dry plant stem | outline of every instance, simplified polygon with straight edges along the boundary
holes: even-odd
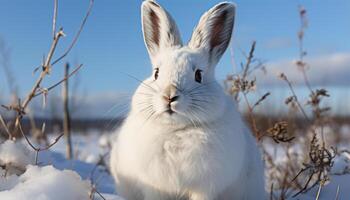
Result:
[[[250,119],[253,130],[257,139],[258,139],[262,138],[260,136],[260,132],[257,127],[255,119],[253,115],[253,109],[250,104],[247,97],[246,93],[242,92],[244,93],[242,93],[245,101],[247,105],[249,118]]]
[[[104,196],[97,190],[94,191],[104,200],[106,200]]]
[[[302,6],[299,7],[300,23],[300,29],[298,33],[299,47],[299,59],[296,64],[301,71],[304,79],[304,82],[311,94],[310,93],[311,99],[315,93],[312,89],[306,73],[306,69],[304,68],[308,65],[304,61],[304,56],[307,54],[303,47],[303,42],[305,30],[307,26],[306,11]],[[294,197],[300,194],[308,191],[319,183],[319,187],[316,199],[319,199],[320,192],[325,180],[322,176],[325,170],[323,164],[320,169],[316,169],[319,171],[312,171],[304,187],[297,193],[292,197]],[[320,122],[321,130],[322,148],[322,152],[325,151],[330,154],[328,150],[325,148],[325,144],[324,131],[323,123],[320,116],[316,114],[316,118],[314,122],[317,124],[318,120]],[[298,101],[292,86],[288,79],[284,75],[284,79],[288,84],[293,94],[299,108],[302,112],[305,117],[310,123],[312,125],[311,120],[307,116],[299,101]],[[303,172],[310,169],[310,166],[305,168],[300,170],[300,171],[297,175],[293,180],[297,178]],[[317,179],[312,185],[312,186],[308,188],[310,182],[314,175],[318,174],[317,175]],[[314,139],[315,139],[317,135],[316,129],[312,128],[311,129]],[[310,104],[317,110],[319,107],[319,101],[315,104]],[[330,155],[330,159],[335,158]],[[309,158],[312,159],[310,152]],[[323,162],[324,157],[323,155],[322,162]],[[330,167],[332,165],[330,162]]]
[[[53,20],[52,27],[52,33],[53,39],[55,38],[56,30],[57,13],[58,7],[58,0],[54,0],[54,11],[53,18],[52,22]]]
[[[315,200],[319,200],[320,195],[323,184],[321,183],[319,186],[316,198]]]
[[[297,65],[301,71],[303,76],[304,82],[311,94],[314,94],[315,93],[311,86],[305,68],[307,65],[307,63],[305,63],[304,58],[306,54],[306,52],[304,49],[304,39],[305,31],[307,27],[307,23],[306,10],[301,6],[299,6],[300,25],[299,34],[298,32],[299,50],[299,60],[297,63]],[[323,129],[323,123],[320,124],[322,130],[321,131],[321,136],[323,148],[325,145],[325,141]]]
[[[52,61],[50,66],[52,67],[53,66],[56,64],[69,54],[69,53],[73,48],[77,42],[80,35],[82,31],[83,30],[88,18],[90,15],[93,7],[94,1],[95,0],[90,0],[89,6],[81,24],[70,45],[69,46],[62,55],[57,58],[56,60]],[[34,68],[34,72],[36,72],[40,67],[41,66]]]
[[[304,109],[299,101],[297,96],[291,83],[288,78],[284,75],[283,81],[284,79],[288,85],[288,86],[292,93],[293,97],[294,97],[297,104],[299,108],[299,109],[302,113],[306,120],[310,123],[311,123],[311,121],[307,115]]]
[[[305,67],[307,66],[307,64],[304,60],[305,54],[306,56],[306,52],[304,49],[304,39],[305,31],[307,27],[307,23],[306,10],[301,6],[299,6],[300,26],[299,32],[298,32],[299,52],[299,61],[297,62],[297,66],[299,66],[299,70],[300,69],[303,76],[304,82],[311,94],[314,94],[315,93],[313,89],[312,88],[307,75]],[[322,130],[321,132],[321,136],[323,148],[325,146],[325,142],[323,128],[323,123],[320,124]]]
[[[249,54],[247,58],[247,61],[245,65],[243,74],[242,79],[245,80],[247,75],[248,75],[248,71],[251,63],[254,56],[255,47],[256,45],[256,41],[253,41]]]
[[[89,6],[84,18],[75,36],[70,45],[64,53],[59,57],[51,63],[51,67],[60,61],[69,54],[69,53],[75,45],[78,40],[79,37],[84,27],[91,12],[93,7],[94,1],[95,0],[90,0]]]
[[[50,71],[51,66],[50,65],[51,60],[57,46],[59,39],[63,36],[64,36],[63,30],[62,29],[57,32],[51,45],[51,47],[47,57],[44,64],[43,65],[43,71],[41,72],[39,77],[35,83],[33,87],[26,98],[22,105],[18,105],[21,106],[21,110],[25,110],[29,103],[35,95],[35,94],[39,87],[40,89],[40,85],[44,78]],[[22,116],[21,114],[18,114],[16,118],[15,126],[18,128],[20,122],[19,122]]]
[[[72,159],[73,156],[71,138],[71,124],[69,108],[69,83],[68,79],[69,73],[69,65],[70,64],[66,63],[65,68],[65,77],[63,94],[64,108],[64,120],[63,125],[64,129],[64,133],[66,140],[66,155],[67,159]]]
[[[273,200],[274,199],[274,195],[273,193],[274,187],[273,189],[274,186],[272,182],[270,189],[270,200]]]
[[[339,200],[339,194],[340,186],[338,184],[336,192],[335,200]]]
[[[269,92],[265,93],[252,107],[252,109],[253,111],[256,106],[260,105],[260,103],[264,101],[264,100],[272,93]]]
[[[311,164],[304,164],[305,167],[302,169],[300,171],[297,175],[292,181],[293,181],[302,173],[306,171],[310,172],[309,173],[309,177],[306,183],[302,189],[294,195],[292,196],[295,197],[301,193],[303,193],[307,192],[318,184],[322,185],[324,184],[326,180],[326,176],[325,171],[329,171],[329,170],[333,165],[333,160],[336,154],[336,149],[331,149],[333,150],[333,154],[323,146],[320,150],[316,134],[315,132],[312,140],[310,146],[311,149],[309,153],[309,157],[311,161]],[[315,182],[309,187],[308,186],[312,179],[317,174],[317,178]]]
[[[105,200],[105,199],[102,194],[97,191],[95,182],[93,178],[94,174],[96,170],[100,164],[104,164],[104,161],[105,157],[110,153],[108,152],[104,154],[105,155],[100,156],[100,158],[98,162],[96,163],[94,167],[90,173],[90,180],[92,187],[91,196],[90,194],[90,199],[93,199],[94,197],[94,193],[96,192],[101,198]]]
[[[304,62],[304,58],[305,52],[303,46],[303,37],[299,37],[299,60],[300,64],[301,64],[304,66],[300,67],[300,69],[302,73],[305,84],[311,93],[312,91],[313,93],[312,87],[311,89],[311,85],[308,79],[305,68],[306,63]],[[301,32],[302,30],[304,34],[304,28],[301,28]]]
[[[96,186],[92,186],[92,189],[90,195],[90,200],[94,200],[94,193],[97,193],[103,200],[107,200],[106,199],[95,187]]]
[[[0,115],[0,121],[5,130],[5,131],[8,135],[9,138],[7,139],[11,139],[12,137],[11,133],[8,128],[1,114]]]
[[[7,45],[4,39],[0,37],[0,58],[1,62],[0,64],[4,70],[5,76],[6,81],[8,86],[11,98],[10,99],[10,103],[11,105],[15,105],[18,99],[18,88],[19,88],[16,82],[16,79],[12,71],[11,58],[11,51],[9,47]],[[7,126],[10,132],[10,136],[9,138],[10,140],[15,133],[14,130],[14,120],[11,120],[16,118],[16,113],[9,113],[11,114],[7,116],[12,119],[10,120],[8,125]]]
[[[61,80],[53,85],[38,92],[34,95],[34,97],[38,96],[53,89],[61,84],[67,80],[79,71],[83,65],[84,64],[81,64],[77,67],[71,72]]]
[[[45,147],[41,148],[43,147],[35,147],[31,142],[24,132],[20,123],[19,124],[19,128],[20,132],[25,139],[26,141],[33,150],[36,151],[35,162],[36,166],[38,163],[38,154],[40,151],[44,151],[49,149],[59,141],[59,140],[63,135],[63,133],[61,134],[57,137],[55,139],[53,142]]]
[[[306,54],[306,52],[304,49],[304,39],[305,29],[307,28],[307,24],[306,11],[302,6],[299,6],[300,25],[300,28],[298,33],[299,51],[299,64],[302,65],[300,68],[301,69],[304,80],[304,81],[310,92],[313,92],[312,88],[307,76],[305,69],[306,63],[304,62],[304,58]]]
[[[252,125],[253,130],[255,134],[256,138],[260,139],[260,134],[258,128],[257,128],[255,119],[253,115],[253,108],[250,104],[248,100],[247,95],[245,91],[242,92],[244,98],[247,105],[249,117]],[[251,48],[248,55],[246,63],[244,69],[242,77],[242,80],[246,80],[250,66],[251,63],[254,56],[255,47],[256,45],[256,41],[253,41]]]

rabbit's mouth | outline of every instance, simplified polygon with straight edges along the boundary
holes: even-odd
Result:
[[[170,115],[174,114],[175,112],[176,111],[172,110],[172,108],[169,108],[164,112],[167,113]]]

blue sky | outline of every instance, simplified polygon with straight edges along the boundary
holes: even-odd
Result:
[[[306,0],[235,0],[238,7],[232,46],[236,66],[243,59],[239,49],[247,50],[253,40],[257,40],[257,47],[256,56],[270,62],[296,59],[298,52],[296,33],[299,27],[298,4],[304,5],[308,11],[310,25],[307,32],[305,45],[311,57],[323,57],[333,54],[350,52],[350,0],[320,0],[316,1]],[[139,84],[123,73],[127,73],[142,79],[150,74],[150,63],[143,41],[140,20],[140,10],[141,0],[95,0],[93,11],[77,45],[65,61],[73,63],[83,63],[84,67],[80,73],[82,88],[89,93],[120,92],[131,91]],[[11,62],[21,93],[27,92],[37,76],[32,76],[32,71],[41,61],[44,53],[48,52],[51,36],[51,22],[53,6],[53,1],[45,0],[26,1],[22,0],[2,0],[0,8],[0,35],[11,49]],[[184,41],[188,40],[202,13],[220,1],[216,0],[201,1],[195,0],[159,0],[158,2],[172,14],[178,25]],[[62,25],[67,36],[59,45],[58,52],[62,52],[72,38],[83,16],[88,5],[88,0],[59,0],[58,25]],[[217,76],[220,80],[234,69],[231,63],[230,53],[228,50],[217,67]],[[44,84],[52,83],[62,78],[62,63],[55,66],[52,74]],[[0,69],[0,91],[6,91],[7,87],[2,69]]]

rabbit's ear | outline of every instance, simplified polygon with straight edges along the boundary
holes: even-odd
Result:
[[[233,29],[235,13],[235,5],[226,1],[215,6],[205,13],[204,13],[199,22],[193,33],[190,41],[188,45],[190,48],[195,49],[203,50],[209,54],[210,63],[215,65],[219,60],[227,48],[230,41]]]
[[[155,57],[161,49],[167,48],[175,46],[182,46],[181,38],[176,24],[168,12],[155,2],[151,0],[143,1],[142,8],[142,27],[144,38],[145,43],[151,58],[151,59]]]

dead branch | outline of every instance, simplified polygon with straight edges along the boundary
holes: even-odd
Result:
[[[253,111],[255,107],[259,105],[260,105],[260,103],[264,101],[264,100],[272,93],[268,92],[266,93],[262,96],[261,97],[252,107],[252,109]]]
[[[51,86],[47,88],[43,88],[38,92],[34,95],[34,97],[38,96],[42,94],[46,93],[51,90],[55,88],[67,80],[78,72],[83,66],[83,64],[80,64],[79,66],[75,68],[75,69],[62,79],[56,83]]]
[[[26,113],[25,111],[32,99],[40,94],[44,93],[44,95],[47,95],[47,91],[51,90],[62,83],[66,81],[81,68],[82,65],[80,65],[69,75],[67,70],[64,79],[45,90],[41,88],[41,84],[45,77],[50,73],[52,65],[58,62],[66,56],[72,49],[75,45],[86,23],[92,9],[93,4],[93,0],[90,0],[89,7],[85,16],[72,42],[69,46],[67,50],[57,59],[53,61],[52,60],[55,54],[57,46],[61,38],[65,35],[61,27],[56,33],[56,25],[58,4],[58,0],[54,0],[54,12],[52,22],[53,37],[49,51],[46,58],[44,57],[43,63],[41,67],[42,70],[39,76],[35,82],[32,88],[26,96],[22,104],[19,98],[17,104],[12,104],[8,106],[2,105],[6,109],[15,111],[17,114],[15,121],[15,125],[16,129],[20,131],[21,134],[32,149],[36,152],[35,162],[37,165],[38,157],[38,153],[41,151],[46,150],[50,148],[55,144],[56,144],[63,134],[59,135],[54,142],[50,144],[45,147],[35,147],[31,142],[24,132],[21,125],[21,119]],[[41,130],[44,132],[44,129]]]
[[[60,61],[69,54],[69,53],[75,45],[79,38],[82,31],[83,30],[89,16],[92,10],[94,2],[94,0],[90,0],[89,6],[86,13],[84,18],[77,32],[70,45],[63,54],[51,63],[51,67]]]
[[[65,68],[65,78],[63,90],[63,94],[64,112],[64,122],[63,120],[64,133],[66,140],[66,155],[68,159],[72,159],[73,157],[72,147],[71,138],[71,124],[69,108],[69,83],[68,79],[69,71],[69,65],[70,64],[66,63]]]
[[[286,82],[289,88],[292,93],[292,95],[294,99],[297,104],[299,109],[302,113],[305,118],[308,122],[311,122],[310,118],[307,116],[306,112],[298,99],[298,98],[295,91],[293,86],[292,84],[284,73],[281,73],[279,76],[280,78]]]
[[[53,39],[55,38],[56,30],[57,13],[58,7],[58,0],[54,0],[54,9],[53,14],[54,12],[53,17],[53,18],[52,22],[53,20],[52,27],[52,33]]]
[[[253,41],[249,54],[246,60],[246,65],[245,63],[244,71],[242,77],[244,79],[246,78],[250,65],[254,56],[255,47],[256,45],[256,41]]]
[[[11,139],[12,137],[12,135],[7,126],[7,125],[4,120],[1,114],[0,115],[0,121],[5,130],[5,132],[8,134],[8,138]]]
[[[20,132],[25,139],[26,141],[29,145],[36,153],[35,160],[35,164],[38,164],[38,155],[40,151],[44,151],[49,149],[58,142],[60,138],[64,135],[63,133],[59,135],[59,136],[55,138],[53,142],[45,147],[34,147],[36,146],[32,143],[24,132],[22,128],[22,126],[20,122],[19,123],[18,127],[20,131]]]
[[[39,77],[32,88],[24,101],[22,105],[17,105],[21,107],[21,110],[25,110],[28,105],[34,96],[35,96],[36,92],[40,86],[41,83],[47,74],[49,74],[51,69],[50,63],[53,55],[57,46],[59,40],[63,35],[64,37],[64,33],[62,29],[61,29],[56,33],[51,45],[48,55],[44,64],[43,65],[43,69]],[[19,120],[21,119],[23,115],[19,113],[18,114],[16,118],[15,126],[18,128],[19,124]]]

